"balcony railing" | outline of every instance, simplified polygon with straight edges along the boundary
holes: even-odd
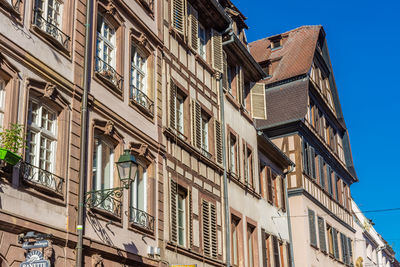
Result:
[[[121,217],[122,205],[122,203],[121,198],[123,193],[123,189],[121,188],[120,190],[116,190],[113,188],[111,189],[106,189],[87,192],[87,200],[86,200],[89,207],[92,207],[104,210],[111,213],[116,216]]]
[[[154,115],[154,102],[143,92],[135,87],[136,86],[131,85],[130,95],[130,99],[141,106],[146,110],[152,115]]]
[[[40,29],[50,36],[52,37],[67,50],[69,50],[70,44],[70,37],[60,30],[58,27],[47,20],[40,14],[43,12],[38,9],[35,9],[34,16],[34,24]]]
[[[25,162],[20,162],[20,173],[21,177],[25,180],[33,183],[38,184],[57,193],[58,194],[63,195],[64,178],[58,176],[52,173],[45,170],[39,168],[29,163]]]
[[[154,231],[154,217],[145,212],[134,207],[130,207],[130,222],[134,223],[133,224],[138,226],[142,228],[150,231]]]
[[[97,74],[101,75],[101,76],[112,84],[121,91],[122,91],[122,89],[123,77],[119,74],[117,72],[114,68],[105,62],[105,61],[98,57],[96,57],[96,63],[95,70]]]
[[[201,150],[201,154],[209,159],[211,159],[212,155],[213,154],[209,153],[207,149],[202,147]]]

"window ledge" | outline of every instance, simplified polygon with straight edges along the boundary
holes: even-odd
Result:
[[[103,87],[107,88],[109,91],[122,100],[123,100],[123,94],[122,85],[120,90],[114,83],[111,82],[103,75],[101,73],[94,70],[95,76],[95,80],[100,83]]]
[[[232,94],[230,92],[226,92],[225,95],[227,100],[238,110],[240,109],[240,105],[239,104]]]
[[[234,182],[245,191],[252,195],[258,199],[261,199],[261,195],[256,192],[254,188],[250,187],[241,181],[239,177],[235,174],[230,172],[228,172],[228,177],[229,175],[230,180]]]
[[[64,55],[69,58],[70,56],[70,49],[64,46],[56,39],[45,31],[39,27],[37,25],[33,24],[33,30],[41,37],[52,46],[54,47]],[[68,37],[70,43],[70,37]]]
[[[154,114],[150,112],[150,111],[134,100],[132,99],[130,99],[129,102],[129,106],[131,107],[141,114],[146,118],[153,123],[154,115]]]
[[[193,249],[178,245],[177,243],[170,241],[168,241],[166,245],[166,249],[176,252],[180,253],[179,254],[187,256],[209,264],[218,267],[223,267],[225,266],[223,262],[219,259],[204,255],[197,252]]]
[[[248,122],[252,124],[253,123],[253,119],[252,119],[249,111],[242,105],[241,105],[240,109],[242,116],[248,120]]]

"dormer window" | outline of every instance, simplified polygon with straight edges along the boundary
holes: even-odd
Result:
[[[271,48],[272,50],[276,49],[281,48],[282,44],[282,39],[280,38],[274,38],[276,39],[272,39],[271,42]]]
[[[267,78],[271,77],[271,66],[270,62],[267,62],[262,65],[262,70],[265,72],[267,76],[266,76]]]

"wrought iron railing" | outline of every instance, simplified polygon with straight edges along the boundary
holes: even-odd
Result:
[[[201,150],[201,154],[209,159],[211,159],[212,155],[213,154],[209,153],[207,149],[202,147]]]
[[[130,222],[134,223],[133,224],[138,226],[142,228],[150,231],[154,231],[154,217],[145,212],[134,207],[130,207]]]
[[[59,29],[58,27],[50,22],[41,15],[42,11],[38,10],[40,9],[35,9],[34,16],[34,24],[40,29],[52,37],[56,40],[67,50],[69,50],[70,44],[70,37]]]
[[[144,108],[152,115],[154,115],[154,102],[143,92],[135,87],[136,86],[131,85],[130,95],[130,99],[136,103],[140,105]]]
[[[98,57],[96,57],[96,64],[95,69],[96,73],[97,73],[107,80],[120,90],[122,91],[122,89],[123,77],[119,74],[117,72],[114,68],[105,62],[105,61]]]
[[[88,207],[96,208],[104,210],[111,213],[121,218],[122,204],[121,198],[123,194],[123,190],[122,186],[119,190],[115,190],[115,188],[99,190],[87,192],[85,203],[87,203]]]
[[[58,176],[48,171],[39,168],[27,162],[20,162],[20,176],[25,180],[45,187],[59,194],[63,195],[64,193],[63,189],[64,185],[64,178]]]

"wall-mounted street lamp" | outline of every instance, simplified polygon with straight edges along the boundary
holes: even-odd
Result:
[[[86,192],[85,197],[85,206],[94,207],[101,207],[105,205],[111,207],[105,208],[107,209],[112,208],[112,203],[105,203],[112,198],[120,198],[122,195],[124,189],[129,189],[131,182],[133,182],[136,176],[138,165],[136,158],[132,155],[130,150],[126,149],[119,159],[115,164],[117,165],[118,174],[121,184],[121,186],[113,188],[107,189],[94,190]]]

